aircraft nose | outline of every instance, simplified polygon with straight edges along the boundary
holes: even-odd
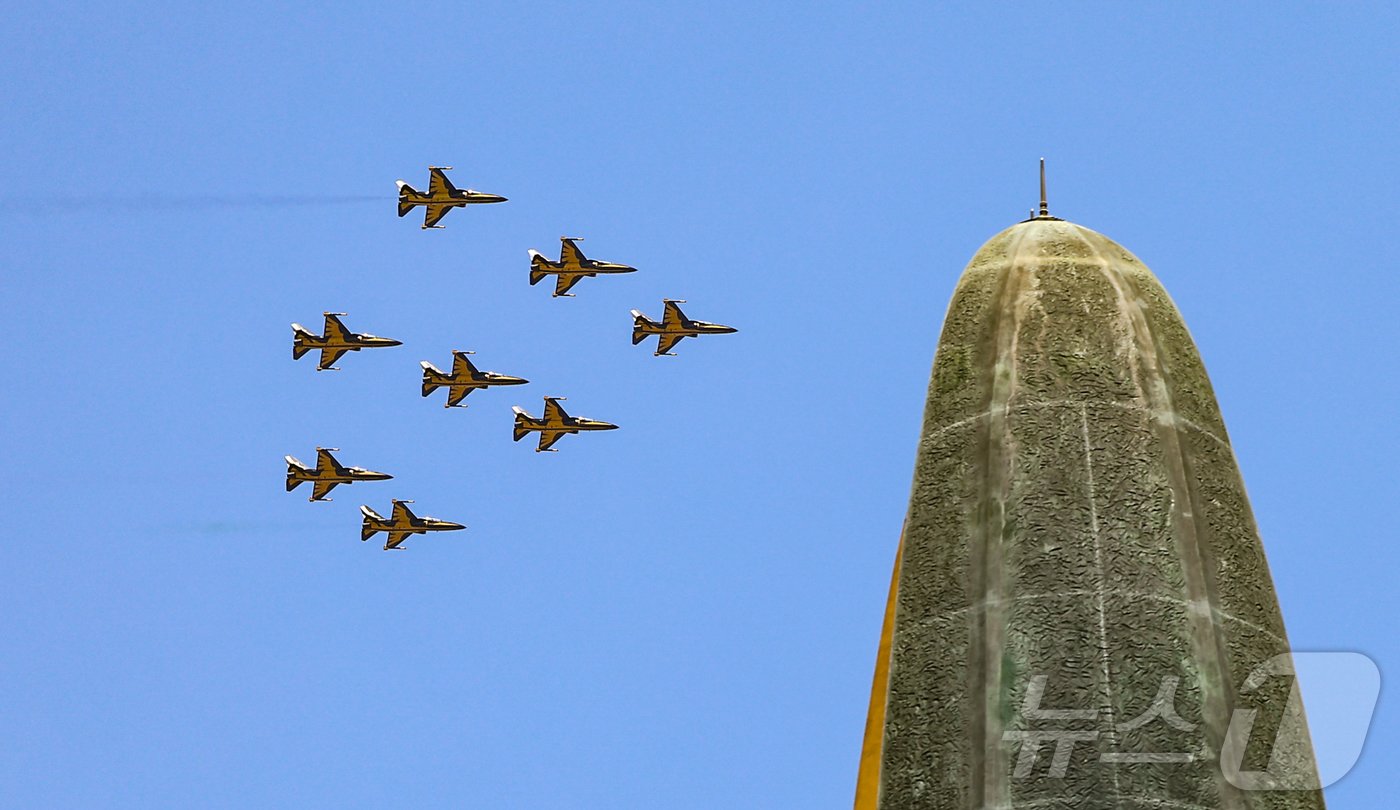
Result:
[[[447,521],[438,521],[436,525],[440,530],[448,531],[465,529],[467,527],[463,524]]]
[[[723,334],[728,334],[735,333],[738,331],[736,328],[728,326],[721,326],[717,331],[718,333]]]
[[[487,194],[482,196],[481,201],[487,203],[498,203],[508,201],[508,198],[499,195]]]
[[[398,346],[403,345],[403,342],[398,340],[385,338],[383,345],[387,347],[392,346]]]

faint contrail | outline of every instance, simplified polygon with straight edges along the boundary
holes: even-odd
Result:
[[[272,534],[323,530],[326,525],[303,520],[289,522],[226,520],[213,520],[205,522],[175,523],[158,523],[150,527],[153,532],[163,534],[178,534],[196,536],[243,535],[256,534]]]
[[[0,213],[44,215],[66,212],[110,211],[131,212],[201,211],[238,208],[278,208],[344,205],[374,202],[387,203],[395,199],[389,195],[354,195],[212,194],[191,195],[185,194],[159,195],[104,194],[85,191],[81,200],[58,200],[12,196],[0,197]]]

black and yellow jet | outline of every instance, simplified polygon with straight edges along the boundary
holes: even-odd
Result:
[[[728,334],[738,332],[733,327],[690,319],[681,310],[677,304],[686,302],[682,300],[664,299],[664,314],[660,323],[651,320],[638,310],[630,310],[634,318],[632,341],[634,346],[651,335],[659,335],[655,356],[673,356],[670,350],[683,338],[709,334]]]
[[[561,237],[561,253],[559,262],[551,261],[534,249],[528,251],[531,261],[529,280],[532,286],[551,274],[557,277],[553,297],[573,297],[567,292],[583,277],[592,277],[602,274],[619,274],[636,272],[636,268],[621,264],[587,259],[575,243],[583,238],[575,237]]]
[[[293,359],[299,359],[309,351],[317,350],[321,352],[317,370],[339,370],[333,365],[344,353],[367,348],[402,346],[401,341],[376,336],[366,333],[352,333],[338,318],[346,313],[325,312],[324,335],[315,335],[298,323],[291,324],[294,334]]]
[[[474,390],[494,386],[527,384],[529,381],[523,378],[487,371],[479,371],[467,356],[474,352],[455,350],[453,354],[453,366],[450,374],[443,372],[427,361],[419,362],[423,370],[422,389],[422,396],[426,397],[439,388],[444,386],[449,389],[445,407],[468,407],[459,403]]]
[[[536,452],[551,451],[551,447],[564,435],[588,431],[610,430],[617,429],[617,425],[602,421],[568,415],[558,403],[563,397],[548,397],[544,398],[544,410],[542,419],[536,419],[518,406],[513,407],[515,414],[514,441],[519,441],[531,432],[540,432],[539,442]]]
[[[359,467],[347,467],[339,463],[331,453],[339,448],[317,448],[317,462],[315,468],[308,467],[293,456],[285,456],[287,467],[286,489],[289,493],[305,482],[313,482],[313,488],[309,501],[331,501],[327,496],[334,487],[340,484],[348,484],[358,481],[369,481],[390,480],[393,476]]]
[[[405,217],[413,208],[421,205],[426,207],[423,229],[443,228],[437,223],[453,208],[476,204],[497,203],[507,201],[505,197],[472,190],[458,190],[444,174],[452,167],[428,167],[431,174],[427,193],[417,191],[402,180],[396,181],[399,190],[398,217]]]
[[[465,529],[465,525],[425,516],[421,517],[414,515],[405,504],[413,502],[393,499],[391,517],[387,520],[367,506],[360,506],[363,515],[362,534],[362,541],[366,541],[376,533],[385,532],[388,536],[383,550],[401,549],[401,545],[410,535],[441,531],[449,531]]]

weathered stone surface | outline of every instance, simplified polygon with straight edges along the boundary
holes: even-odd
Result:
[[[1260,709],[1243,769],[1264,769],[1271,754],[1268,735],[1282,720],[1290,683],[1276,678],[1264,689],[1240,690],[1254,667],[1289,649],[1265,558],[1207,374],[1180,316],[1155,276],[1129,252],[1100,234],[1060,220],[1035,218],[998,233],[975,255],[963,274],[947,316],[931,378],[915,477],[881,654],[862,768],[856,808],[1137,808],[1323,808],[1320,791],[1242,791],[1223,776],[1218,756],[1235,709]],[[1316,769],[1306,739],[1280,755],[1296,769]],[[1048,735],[1033,766],[1018,774],[1026,736]],[[1062,775],[1052,772],[1060,732],[1074,734]],[[1177,761],[1134,761],[1150,753]],[[1149,713],[1171,704],[1168,718]]]

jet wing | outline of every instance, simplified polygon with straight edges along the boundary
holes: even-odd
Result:
[[[349,349],[337,348],[335,349],[322,349],[320,359],[318,363],[318,369],[323,370],[331,369],[336,361],[342,357]]]
[[[323,500],[339,482],[332,481],[328,482],[324,481],[315,481],[313,487],[313,491],[311,500]]]
[[[587,261],[583,253],[571,239],[564,239],[561,243],[561,263],[566,265],[573,264],[581,265]]]
[[[318,476],[328,476],[341,472],[341,466],[328,450],[322,449],[318,449],[317,454],[317,461],[316,472]]]
[[[396,501],[393,505],[393,510],[390,517],[390,521],[395,525],[407,525],[412,523],[416,518],[403,501]]]
[[[323,334],[323,338],[328,342],[335,343],[344,343],[348,342],[353,333],[340,321],[338,316],[333,314],[326,314],[325,318]]]
[[[670,329],[676,329],[683,328],[686,322],[686,317],[680,309],[677,303],[670,301],[666,301],[662,322],[663,327]]]
[[[546,399],[544,407],[543,418],[546,425],[554,425],[566,423],[570,418],[556,400],[552,399]]]
[[[413,534],[409,532],[389,531],[385,545],[383,549],[388,550],[399,548],[404,541]]]
[[[474,388],[464,385],[454,385],[449,387],[448,397],[446,403],[449,406],[457,406]]]
[[[449,205],[427,204],[423,228],[432,228],[454,207]]]
[[[437,198],[451,196],[455,196],[458,192],[458,190],[447,177],[442,169],[436,168],[431,168],[428,192],[430,196]]]
[[[453,368],[452,373],[454,377],[470,379],[474,379],[478,377],[479,373],[477,369],[464,352],[454,352]]]
[[[539,439],[538,450],[543,451],[550,449],[556,442],[567,433],[562,431],[541,430]]]
[[[562,296],[585,276],[574,274],[564,274],[562,273],[557,276],[556,283],[555,296]]]
[[[674,333],[664,333],[659,336],[659,341],[657,349],[657,354],[667,354],[680,341],[687,335]]]

